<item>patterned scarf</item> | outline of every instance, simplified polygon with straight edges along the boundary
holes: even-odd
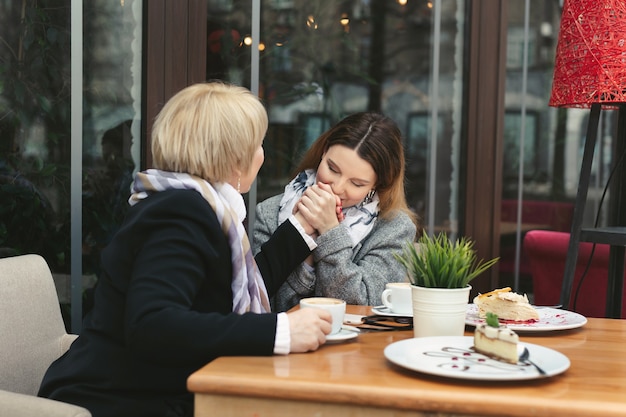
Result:
[[[379,198],[376,192],[370,203],[364,201],[360,204],[350,207],[343,207],[344,219],[342,223],[347,229],[353,243],[353,247],[357,245],[372,229],[379,213]],[[316,171],[311,168],[300,173],[289,183],[285,186],[285,190],[279,205],[279,224],[282,224],[292,214],[293,208],[304,192],[307,188],[316,183]]]
[[[208,182],[200,178],[186,174],[150,169],[146,171],[137,173],[133,185],[133,193],[128,201],[132,206],[153,193],[170,189],[185,189],[198,191],[214,210],[224,233],[228,239],[231,250],[231,259],[233,270],[233,277],[231,285],[233,296],[233,312],[241,314],[247,312],[262,313],[271,311],[266,288],[251,251],[249,241],[242,222],[246,215],[245,204],[241,195],[229,185],[225,183],[213,186]]]

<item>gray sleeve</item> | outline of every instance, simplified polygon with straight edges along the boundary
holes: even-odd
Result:
[[[253,231],[252,248],[253,254],[256,255],[261,250],[261,246],[266,242],[267,242],[278,227],[278,206],[282,195],[278,195],[270,198],[262,202],[257,204],[255,211],[255,222]]]
[[[312,296],[314,296],[316,278],[315,273],[308,268],[302,262],[294,271],[280,288],[272,301],[273,307],[273,311],[279,312],[286,311],[299,304],[300,299]]]
[[[416,227],[409,217],[405,213],[400,213],[391,219],[379,219],[376,225],[369,235],[358,245],[353,249],[347,231],[342,227],[336,227],[317,239],[318,248],[313,251],[316,268],[315,294],[319,296],[328,296],[344,299],[348,304],[365,305],[379,305],[381,301],[381,294],[388,282],[398,282],[406,280],[406,272],[403,266],[394,258],[393,254],[402,251],[403,245],[408,241],[414,241],[416,234]]]
[[[357,247],[353,248],[351,239],[346,228],[340,225],[317,238],[318,247],[313,251],[316,268],[312,271],[304,265],[298,266],[281,287],[272,301],[273,311],[286,311],[299,303],[299,299],[310,296],[325,296],[342,298],[350,304],[363,305],[379,305],[382,292],[388,282],[404,281],[406,276],[404,268],[393,256],[393,252],[401,252],[406,241],[415,239],[416,227],[407,214],[401,213],[390,219],[379,219],[372,231]],[[262,244],[268,240],[276,228],[278,220],[278,206],[281,196],[276,196],[258,204],[256,210],[257,219],[253,235],[253,250],[256,255]]]

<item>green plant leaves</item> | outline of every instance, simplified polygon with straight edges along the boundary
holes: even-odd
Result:
[[[394,253],[394,257],[406,268],[410,283],[414,285],[433,288],[465,288],[469,282],[494,265],[500,258],[495,258],[488,261],[478,260],[474,248],[474,242],[464,237],[452,242],[444,232],[434,236],[423,234],[416,244],[410,241],[406,243],[401,253]]]

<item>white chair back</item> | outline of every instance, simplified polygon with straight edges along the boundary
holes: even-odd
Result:
[[[45,372],[51,363],[65,352],[76,336],[67,334],[63,321],[56,291],[50,270],[45,260],[39,255],[30,254],[0,259],[0,389],[30,395],[36,395]]]

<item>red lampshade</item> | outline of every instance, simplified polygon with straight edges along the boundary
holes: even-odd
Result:
[[[556,107],[570,107],[589,108],[592,103],[626,103],[626,0],[565,0],[563,9],[557,46],[552,90],[549,105]]]

